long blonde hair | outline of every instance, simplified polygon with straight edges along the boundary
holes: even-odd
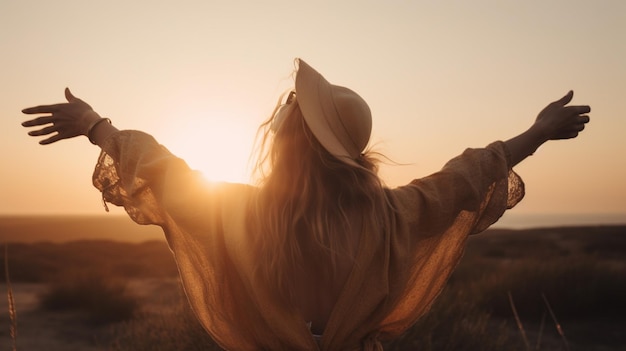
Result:
[[[303,272],[307,259],[314,259],[318,273],[325,282],[336,274],[338,259],[354,261],[357,250],[348,238],[346,233],[364,233],[362,226],[368,226],[370,232],[383,234],[389,225],[388,203],[383,184],[377,174],[378,164],[377,153],[367,150],[357,161],[361,167],[348,165],[332,155],[321,146],[307,126],[300,110],[297,106],[280,124],[278,130],[272,131],[275,114],[260,127],[255,172],[258,176],[259,190],[250,210],[250,227],[257,231],[256,239],[257,257],[257,277],[262,280],[281,297],[293,302],[292,294],[294,278]]]

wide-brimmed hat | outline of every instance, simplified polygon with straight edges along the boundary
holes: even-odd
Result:
[[[352,90],[344,87],[331,84],[325,78],[302,59],[296,59],[298,66],[295,82],[296,98],[305,121],[315,137],[328,152],[348,164],[359,166],[356,161],[360,156],[368,144],[371,135],[372,123],[371,111],[365,100]]]

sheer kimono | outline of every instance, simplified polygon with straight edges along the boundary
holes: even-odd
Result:
[[[246,215],[249,202],[258,189],[251,185],[209,182],[145,133],[134,131],[121,131],[106,139],[92,179],[107,202],[124,207],[135,223],[160,225],[173,253],[188,300],[199,321],[221,347],[230,350],[383,350],[380,342],[400,335],[427,311],[461,258],[468,235],[482,231],[499,219],[503,212],[518,203],[524,195],[523,182],[512,169],[504,142],[495,142],[482,149],[469,149],[450,161],[437,173],[394,189],[384,189],[391,209],[390,228],[384,235],[366,227],[360,237],[355,263],[339,297],[320,340],[314,338],[302,316],[289,309],[270,293],[271,289],[251,276],[256,263],[252,260],[254,228],[247,228]]]

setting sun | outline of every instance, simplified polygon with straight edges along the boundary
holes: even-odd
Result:
[[[369,103],[373,118],[372,141],[376,150],[405,166],[380,165],[387,186],[401,186],[412,179],[434,173],[451,157],[468,147],[481,147],[492,141],[508,138],[527,127],[541,107],[573,88],[575,103],[591,104],[594,120],[579,141],[556,143],[542,149],[543,156],[518,167],[530,190],[517,212],[536,213],[614,213],[625,217],[626,169],[624,162],[608,162],[598,155],[624,154],[625,147],[620,133],[626,128],[620,104],[626,80],[624,34],[626,2],[615,0],[598,5],[593,2],[541,2],[497,3],[484,1],[434,4],[413,2],[359,4],[359,15],[355,17],[353,3],[326,2],[313,7],[298,3],[269,2],[262,5],[192,1],[182,6],[125,1],[123,10],[107,1],[97,5],[74,1],[48,2],[1,2],[0,19],[9,34],[1,61],[5,69],[1,126],[5,132],[0,141],[3,164],[0,209],[1,213],[101,213],[102,207],[89,181],[99,152],[82,138],[43,148],[28,138],[20,124],[20,109],[36,104],[63,102],[62,89],[67,86],[120,129],[144,130],[211,180],[248,181],[249,159],[257,127],[272,110],[279,95],[293,83],[294,57],[303,58],[325,73],[327,78],[355,90]],[[589,52],[573,54],[564,48],[588,48]],[[568,170],[566,182],[561,181],[563,168]],[[573,191],[572,184],[585,184]],[[572,26],[577,21],[586,25]]]
[[[191,112],[178,112],[180,116],[197,116],[193,118],[180,119],[178,125],[174,126],[168,125],[163,128],[163,137],[158,140],[173,153],[186,161],[192,169],[200,171],[207,180],[244,183],[249,183],[249,157],[252,150],[254,129],[249,122],[245,124],[232,116],[233,111],[229,111],[212,109],[201,114]]]

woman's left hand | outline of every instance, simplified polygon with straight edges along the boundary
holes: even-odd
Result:
[[[23,127],[44,126],[43,128],[29,132],[29,136],[40,136],[56,133],[48,138],[40,141],[40,144],[45,145],[53,143],[60,140],[67,139],[82,135],[87,135],[90,125],[101,118],[86,102],[72,95],[68,87],[65,90],[65,96],[68,102],[49,105],[43,105],[27,108],[21,111],[26,114],[48,114],[21,123]]]

